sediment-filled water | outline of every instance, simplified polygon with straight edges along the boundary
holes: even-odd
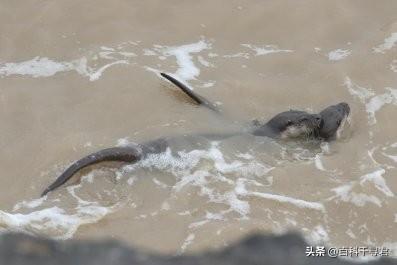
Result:
[[[5,231],[20,231],[62,239],[111,237],[154,251],[179,253],[222,247],[251,232],[278,233],[297,230],[314,242],[324,242],[330,246],[382,246],[395,250],[397,246],[397,168],[397,22],[395,1],[206,1],[91,1],[29,1],[1,1],[0,7],[0,228]],[[182,136],[203,133],[229,133],[248,127],[254,119],[265,121],[281,111],[296,109],[317,112],[328,106],[344,101],[351,107],[350,121],[337,141],[316,145],[276,142],[266,138],[243,135],[216,141],[198,137],[191,141]],[[168,152],[151,156],[133,165],[108,163],[85,170],[71,183],[40,199],[39,195],[70,163],[92,152],[108,147],[148,141],[166,136],[176,136]],[[195,105],[171,84],[160,77],[158,72],[167,72],[182,80],[198,93],[215,102],[222,111],[221,116]]]

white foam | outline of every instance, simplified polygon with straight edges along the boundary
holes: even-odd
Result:
[[[112,66],[120,64],[129,64],[127,60],[120,60],[110,63],[107,64],[101,67],[97,70],[93,70],[92,68],[86,68],[86,74],[89,78],[90,81],[94,81],[99,79],[102,75],[105,70]]]
[[[331,153],[330,148],[330,144],[327,142],[322,142],[320,145],[320,147],[322,151],[323,154],[329,154]]]
[[[353,82],[349,77],[345,77],[344,85],[348,88],[348,90],[352,96],[355,96],[359,98],[362,103],[366,103],[366,100],[375,95],[375,94],[372,89],[367,89],[369,88],[362,87],[354,83]]]
[[[131,186],[132,186],[137,179],[136,177],[130,177],[129,179],[128,177],[127,184]]]
[[[204,50],[211,49],[211,43],[203,39],[195,43],[187,44],[179,46],[169,46],[153,45],[153,49],[144,49],[144,55],[149,56],[157,56],[161,60],[166,60],[170,57],[175,57],[178,68],[175,72],[170,74],[186,85],[193,89],[189,84],[189,81],[197,79],[200,74],[200,68],[196,66],[195,61],[206,67],[214,67],[214,65],[204,58],[204,56],[199,54]],[[160,73],[165,71],[148,66],[144,66],[145,69],[154,73],[161,78]],[[214,80],[209,82],[205,82],[201,87],[210,87],[215,84]]]
[[[21,75],[30,76],[34,78],[40,78],[53,76],[58,73],[63,72],[75,71],[81,75],[89,78],[90,81],[94,81],[99,79],[105,70],[112,66],[119,64],[129,64],[128,60],[119,60],[106,64],[101,67],[97,69],[93,67],[87,66],[87,58],[83,57],[79,59],[70,61],[57,61],[50,59],[46,57],[36,57],[30,60],[13,63],[6,63],[0,64],[0,76],[4,76]]]
[[[230,211],[233,211],[239,213],[242,217],[246,217],[246,215],[250,213],[250,205],[248,201],[242,200],[240,199],[234,191],[230,191],[230,192],[225,193],[223,198],[213,198],[212,201],[217,202],[226,202],[228,203],[230,207]]]
[[[30,60],[17,63],[5,63],[0,65],[0,75],[4,76],[17,75],[28,75],[36,78],[39,77],[47,77],[52,76],[59,72],[68,71],[72,70],[72,64],[63,62],[58,62],[45,58],[36,57]]]
[[[110,47],[103,46],[99,47],[103,50],[108,51],[115,51],[115,49]]]
[[[397,73],[397,60],[393,60],[390,64],[390,70]]]
[[[374,155],[375,150],[376,152],[377,147],[375,147],[369,150],[367,150],[368,157],[370,158],[373,164],[374,165],[379,166],[380,164],[375,160]]]
[[[324,213],[325,209],[323,205],[323,204],[315,202],[311,202],[282,195],[273,194],[260,192],[256,192],[248,191],[246,188],[245,184],[247,181],[243,179],[239,179],[236,186],[235,190],[238,195],[243,196],[254,196],[266,199],[273,200],[283,203],[289,203],[294,205],[300,208],[308,208],[323,211]]]
[[[200,73],[200,69],[195,65],[193,61],[193,57],[191,54],[199,53],[204,50],[211,49],[211,44],[205,40],[201,40],[197,42],[180,46],[167,47],[159,49],[165,57],[172,56],[176,57],[176,60],[179,67],[174,75],[180,79],[186,82],[190,80],[196,79],[196,78]],[[201,62],[204,63],[204,58],[202,58]]]
[[[85,145],[82,146],[87,147],[92,147],[93,146],[91,141],[89,141],[83,144]]]
[[[66,188],[69,193],[70,194],[76,199],[79,205],[83,205],[84,206],[93,204],[93,202],[87,201],[82,199],[78,196],[76,195],[75,191],[76,189],[80,189],[82,187],[82,183],[85,182],[91,182],[89,181],[93,179],[93,172],[88,173],[88,177],[83,176],[82,180],[79,184],[75,185],[69,186]]]
[[[322,171],[326,171],[321,160],[321,158],[319,154],[316,154],[315,158],[314,162],[315,160],[315,164],[316,168]]]
[[[391,155],[384,153],[382,154],[389,158],[393,160],[395,162],[397,162],[397,155]]]
[[[371,98],[366,104],[366,110],[369,116],[369,123],[371,124],[375,124],[376,122],[376,118],[375,113],[381,109],[384,105],[392,103],[392,104],[397,105],[397,89],[386,87],[388,88],[384,88],[389,92],[387,92],[383,94],[377,95]]]
[[[344,59],[351,54],[351,51],[347,50],[340,49],[336,49],[328,53],[328,59],[331,61],[338,61]]]
[[[385,53],[386,50],[389,50],[393,48],[397,42],[397,32],[395,32],[391,34],[390,37],[386,38],[384,41],[384,43],[378,46],[373,48],[373,51],[376,53]]]
[[[242,184],[242,178],[246,182],[258,186],[262,185],[251,178],[266,176],[273,168],[262,164],[252,159],[242,161],[230,159],[226,160],[217,142],[212,142],[209,149],[187,151],[179,151],[175,157],[169,147],[164,153],[150,155],[145,159],[129,167],[132,170],[138,167],[156,168],[164,172],[171,172],[176,178],[177,182],[172,188],[173,192],[180,192],[184,189],[189,189],[193,187],[199,188],[198,196],[207,197],[210,202],[221,203],[229,207],[226,213],[234,212],[244,217],[250,212],[250,207],[249,202],[238,197]],[[214,188],[212,183],[222,183],[222,188]],[[235,181],[233,178],[226,177],[230,174],[241,177]],[[207,163],[211,163],[210,167]]]
[[[343,185],[332,189],[336,194],[336,196],[330,198],[332,199],[337,198],[345,202],[350,202],[356,205],[357,206],[362,207],[366,205],[368,203],[372,203],[380,207],[382,206],[381,202],[377,197],[373,195],[369,195],[362,193],[357,193],[352,191],[354,183],[350,183],[350,184]]]
[[[223,55],[224,58],[242,58],[249,59],[250,57],[249,53],[244,53],[240,52],[238,53],[227,55]]]
[[[344,232],[351,238],[354,239],[356,239],[356,236],[355,235],[350,228]]]
[[[128,138],[129,137],[124,137],[126,138],[121,138],[117,140],[117,142],[116,146],[119,146],[124,147],[130,145],[131,143]]]
[[[235,155],[240,158],[242,158],[248,160],[255,158],[250,154],[248,153],[240,153]]]
[[[208,57],[211,58],[218,57],[219,55],[215,53],[211,52],[209,54],[208,52]]]
[[[196,229],[207,224],[211,221],[227,221],[227,220],[224,216],[225,213],[229,211],[221,211],[223,212],[219,213],[206,212],[205,219],[203,220],[198,221],[194,222],[189,225],[189,229]]]
[[[329,240],[329,236],[327,230],[321,225],[317,225],[311,230],[309,236],[309,240],[310,242],[319,244],[321,243],[328,242]]]
[[[192,234],[189,234],[183,243],[180,249],[179,254],[184,253],[187,247],[191,244],[192,244],[195,238],[195,234],[191,233]]]
[[[203,58],[204,57],[199,55],[197,58],[198,58],[198,60],[203,66],[208,67],[213,67],[215,66]]]
[[[161,74],[162,70],[161,72],[160,70],[147,66],[142,67],[148,71],[155,73],[159,78],[162,78]]]
[[[120,51],[116,53],[118,54],[125,57],[135,57],[138,56],[134,53],[132,52],[123,52]]]
[[[368,121],[370,125],[374,125],[376,122],[376,112],[380,110],[384,105],[388,104],[392,104],[397,105],[397,89],[389,87],[385,87],[386,93],[376,95],[373,90],[358,86],[358,85],[353,83],[349,77],[346,77],[344,84],[348,89],[351,95],[357,97],[365,105],[366,111],[368,114]]]
[[[157,53],[150,49],[144,49],[143,52],[144,50],[144,55],[147,56],[156,56],[157,54]]]
[[[64,208],[56,205],[63,202],[58,199],[47,202],[48,196],[33,200],[20,202],[15,205],[13,209],[14,213],[9,213],[4,211],[0,211],[0,228],[4,228],[8,231],[13,231],[24,232],[36,235],[42,235],[57,239],[67,239],[72,237],[80,226],[86,224],[94,223],[100,220],[110,213],[115,211],[122,204],[118,203],[111,206],[103,206],[98,203],[85,200],[76,195],[75,190],[81,188],[84,182],[92,182],[94,173],[93,172],[82,177],[81,181],[78,185],[68,186],[67,189],[70,195],[76,200],[77,206],[72,208]],[[42,209],[44,203],[55,205]],[[16,213],[16,211],[21,211]]]
[[[211,82],[207,82],[200,86],[203,88],[207,88],[212,87],[214,86],[216,82],[214,81],[209,81]]]
[[[155,178],[153,178],[153,182],[158,186],[164,189],[168,188],[168,186],[164,183]]]
[[[68,213],[64,210],[56,206],[35,211],[26,214],[18,213],[13,214],[2,211],[0,211],[0,227],[6,228],[7,231],[24,232],[32,234],[49,236],[56,239],[67,239],[72,237],[73,235],[81,225],[96,222],[111,212],[110,208],[99,206],[101,205],[87,205],[85,206],[76,208],[77,212],[73,214]]]
[[[215,220],[220,221],[225,220],[224,216],[222,214],[216,213],[206,212],[206,219],[211,220]]]
[[[35,208],[41,205],[42,205],[46,198],[45,197],[41,197],[41,198],[28,201],[25,201],[25,200],[16,204],[13,208],[13,211],[16,211],[22,208],[31,208],[29,209]]]
[[[94,60],[98,58],[97,57],[104,59],[113,60],[118,60],[116,59],[120,56],[129,58],[138,56],[135,53],[131,52],[126,52],[116,51],[118,52],[112,51],[101,51],[103,52],[99,52],[98,55],[94,55]]]
[[[287,203],[292,204],[298,207],[299,208],[305,208],[317,210],[321,211],[325,211],[324,205],[322,203],[306,201],[307,200],[298,199],[291,197],[280,195],[267,193],[259,192],[250,192],[246,194],[259,197],[271,200],[274,200],[283,203]]]
[[[275,53],[288,53],[293,52],[293,50],[285,49],[281,49],[276,45],[266,45],[262,47],[257,46],[249,44],[241,44],[241,45],[250,49],[256,52],[255,56],[259,56],[264,55]]]
[[[203,220],[191,223],[189,226],[190,229],[195,228],[197,228],[206,224],[210,222],[210,220],[206,219],[204,220]]]
[[[382,168],[373,172],[360,177],[360,184],[362,185],[366,182],[372,182],[378,190],[379,190],[389,197],[394,197],[394,193],[391,191],[387,185],[385,180],[382,175],[385,173],[385,170]]]

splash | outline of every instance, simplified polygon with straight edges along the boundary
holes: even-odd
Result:
[[[97,222],[112,211],[110,208],[94,204],[92,205],[88,205],[77,207],[74,213],[68,213],[67,211],[56,206],[34,211],[33,212],[24,214],[20,213],[8,213],[0,210],[0,228],[6,229],[7,231],[22,232],[32,234],[49,236],[56,239],[70,239],[81,225],[93,223]]]
[[[195,61],[206,67],[213,67],[213,65],[206,60],[200,53],[205,50],[211,49],[211,43],[205,40],[200,40],[200,41],[193,43],[183,45],[179,46],[168,46],[154,45],[154,49],[144,49],[144,55],[149,56],[153,56],[158,55],[160,60],[164,60],[170,57],[175,58],[178,68],[175,73],[172,73],[173,76],[186,83],[197,78],[200,74],[200,68],[196,66]],[[161,71],[154,68],[146,66],[145,68],[150,71],[157,73]],[[211,84],[205,84],[208,86],[212,86],[212,82]]]
[[[351,53],[351,51],[347,50],[340,49],[336,49],[328,53],[328,59],[331,61],[337,61],[342,60],[349,56]]]
[[[381,168],[371,173],[365,175],[360,178],[360,185],[364,185],[365,182],[372,182],[378,190],[379,190],[389,197],[394,197],[394,194],[387,185],[385,179],[381,176],[386,172],[385,169]]]
[[[106,64],[101,67],[97,69],[93,67],[88,66],[86,57],[68,62],[66,61],[57,61],[44,57],[35,57],[33,59],[16,63],[10,63],[0,64],[0,76],[4,76],[21,75],[30,76],[34,78],[48,77],[56,75],[57,73],[64,72],[74,71],[83,76],[88,77],[90,81],[95,81],[99,79],[102,75],[105,70],[112,66],[120,64],[129,64],[129,62],[125,60],[120,60],[110,63]]]
[[[378,207],[382,207],[382,204],[379,198],[373,195],[368,195],[364,193],[358,193],[353,191],[354,186],[354,182],[349,184],[343,185],[336,188],[332,189],[336,194],[332,199],[338,199],[345,202],[350,202],[356,205],[357,206],[362,207],[366,205],[368,203],[372,203],[378,206]]]
[[[365,106],[366,111],[368,114],[368,124],[372,125],[376,124],[376,114],[384,105],[388,104],[392,104],[397,105],[397,89],[389,87],[383,88],[387,91],[385,93],[376,95],[373,90],[358,86],[357,84],[353,83],[349,77],[346,77],[344,84],[348,89],[351,95],[359,99]]]
[[[373,51],[376,53],[384,53],[388,50],[392,49],[395,45],[397,42],[397,32],[395,32],[391,34],[390,37],[389,37],[385,39],[383,44],[378,45],[378,46],[373,48]]]
[[[56,239],[70,239],[76,233],[80,226],[97,222],[120,207],[122,203],[116,203],[110,206],[102,206],[99,202],[83,200],[75,194],[75,190],[81,188],[84,183],[91,183],[93,180],[93,173],[82,177],[81,183],[67,188],[68,193],[75,199],[76,206],[74,207],[63,205],[62,200],[57,199],[53,200],[49,200],[48,196],[33,200],[20,202],[15,205],[12,213],[0,211],[0,229],[8,231],[19,232],[50,237]]]
[[[390,64],[390,70],[396,73],[397,73],[397,60],[393,60]]]
[[[50,77],[63,72],[69,72],[74,71],[83,76],[88,78],[91,81],[95,81],[99,79],[107,69],[113,66],[123,64],[130,64],[130,58],[135,57],[136,53],[121,51],[121,46],[117,49],[102,46],[100,52],[93,53],[89,56],[84,56],[78,59],[67,61],[60,61],[46,57],[37,57],[25,61],[4,63],[0,64],[0,77],[18,75],[29,76],[35,78],[39,78]],[[95,61],[99,58],[107,61],[111,60],[111,62],[106,63],[98,67],[96,62],[94,67],[88,64]]]
[[[246,47],[256,52],[255,56],[259,56],[264,55],[275,53],[289,53],[293,52],[293,50],[285,49],[281,49],[276,45],[266,45],[262,47],[257,46],[249,44],[240,44],[244,47]]]
[[[202,40],[198,42],[181,46],[169,47],[164,50],[164,55],[168,56],[172,56],[176,57],[177,63],[179,67],[176,72],[175,75],[186,81],[194,79],[200,74],[200,69],[196,67],[196,66],[192,60],[192,53],[199,53],[204,50],[208,49],[212,46],[210,44]]]
[[[363,192],[362,192],[367,186],[376,188],[378,190],[386,197],[394,197],[394,194],[387,185],[385,179],[381,176],[386,172],[384,168],[380,168],[370,173],[361,176],[359,181],[354,181],[349,183],[332,189],[332,191],[337,194],[329,199],[337,199],[346,202],[351,202],[357,206],[362,207],[369,203],[374,204],[379,207],[382,207],[382,200],[378,197],[374,195],[369,195]]]

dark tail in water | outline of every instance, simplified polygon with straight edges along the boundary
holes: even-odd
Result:
[[[41,197],[46,195],[49,192],[59,187],[63,184],[67,182],[73,175],[81,169],[94,164],[106,161],[110,161],[133,162],[137,161],[141,158],[141,154],[136,148],[130,147],[115,147],[111,148],[105,149],[89,155],[77,161],[67,168],[49,187],[45,189],[41,195]]]
[[[178,87],[184,92],[198,104],[201,105],[203,105],[216,112],[219,112],[215,105],[203,97],[195,93],[189,88],[181,82],[176,79],[173,77],[165,73],[161,73],[161,77],[162,76],[171,82]]]

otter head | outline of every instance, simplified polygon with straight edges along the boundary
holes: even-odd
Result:
[[[343,128],[346,121],[350,113],[350,106],[346,103],[343,102],[338,104],[330,106],[321,111],[320,114],[322,121],[320,127],[318,131],[318,135],[325,140],[332,140],[338,137],[341,128]]]
[[[280,113],[272,118],[266,125],[277,137],[283,139],[292,138],[307,137],[315,133],[318,129],[321,123],[321,116],[318,114],[310,114],[306,112],[302,111],[292,110]]]

